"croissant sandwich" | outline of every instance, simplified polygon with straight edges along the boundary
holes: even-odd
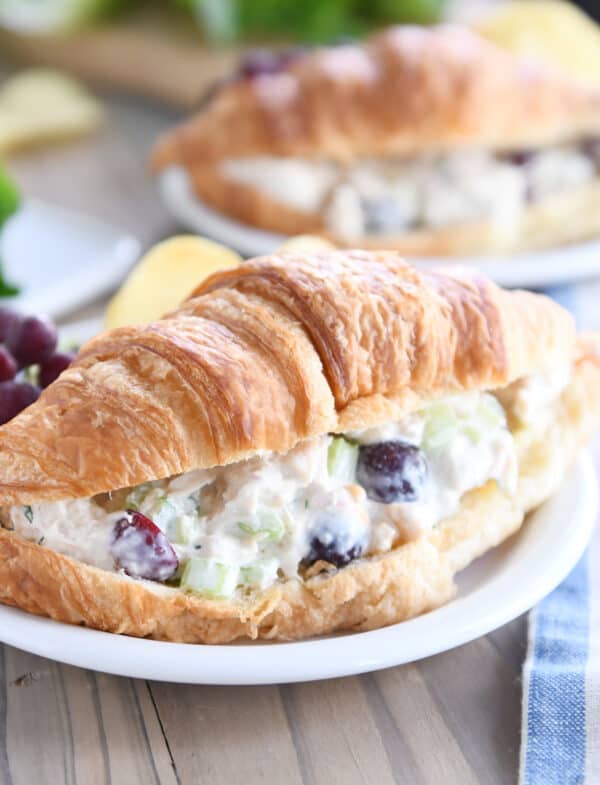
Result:
[[[392,252],[332,251],[320,254],[287,253],[255,259],[207,279],[177,311],[149,325],[116,329],[86,343],[74,363],[29,408],[0,429],[0,600],[37,614],[114,632],[178,641],[214,643],[243,638],[292,639],[344,629],[367,630],[403,620],[448,602],[455,590],[454,574],[520,528],[527,513],[556,490],[579,447],[600,420],[600,344],[593,336],[577,337],[570,314],[542,295],[501,289],[477,274],[461,271],[419,273]]]
[[[285,234],[322,234],[342,247],[393,248],[411,255],[460,255],[514,251],[559,244],[600,234],[600,89],[585,86],[540,63],[521,60],[461,27],[422,28],[406,26],[391,28],[367,40],[365,44],[322,48],[247,65],[243,74],[222,86],[199,114],[160,138],[152,157],[153,168],[183,167],[197,195],[209,206],[248,225]]]

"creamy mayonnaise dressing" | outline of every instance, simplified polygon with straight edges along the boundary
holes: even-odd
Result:
[[[571,369],[569,365],[561,365],[556,368],[530,375],[524,380],[519,380],[508,387],[497,392],[497,397],[520,425],[538,431],[546,427],[553,416],[553,404],[568,385],[571,377]]]
[[[314,162],[293,158],[275,158],[268,156],[240,159],[227,159],[222,162],[221,166],[225,176],[240,183],[257,187],[267,196],[298,211],[310,213],[319,209],[323,196],[333,185],[338,176],[335,165],[325,162]]]
[[[281,577],[295,577],[307,558],[316,537],[324,546],[334,542],[339,551],[364,555],[389,551],[395,543],[419,536],[459,509],[461,496],[493,479],[510,494],[515,490],[518,472],[515,442],[498,399],[488,393],[472,392],[441,399],[397,422],[346,433],[342,444],[348,455],[357,457],[361,446],[397,441],[418,447],[426,459],[427,473],[417,500],[384,504],[367,497],[368,489],[357,483],[355,467],[338,474],[329,464],[334,436],[325,435],[303,442],[284,455],[268,453],[228,466],[194,471],[172,478],[149,483],[105,497],[19,506],[5,511],[2,524],[24,537],[79,560],[109,570],[117,568],[110,550],[116,523],[126,515],[125,510],[135,508],[152,520],[165,534],[175,550],[182,566],[199,554],[210,562],[234,566],[236,575],[245,575],[244,585],[262,589]],[[547,422],[555,402],[568,381],[568,371],[522,380],[509,388],[510,404],[519,418]]]
[[[498,230],[509,232],[517,226],[527,202],[537,202],[566,190],[591,182],[597,175],[597,157],[590,146],[573,145],[527,153],[519,160],[482,150],[467,150],[412,159],[368,159],[346,166],[324,161],[268,156],[224,160],[221,165],[223,173],[229,179],[255,187],[282,204],[306,213],[323,210],[328,230],[348,241],[367,235],[374,235],[423,228],[439,229],[461,223],[490,220]]]
[[[89,499],[78,499],[14,507],[10,509],[8,522],[22,536],[78,560],[109,570],[114,569],[114,563],[109,550],[113,526],[121,515],[107,515],[104,509]]]
[[[514,440],[506,425],[504,415],[499,412],[500,419],[496,427],[485,427],[485,422],[474,440],[473,435],[458,428],[450,431],[447,440],[438,445],[424,443],[426,417],[418,415],[409,416],[399,423],[389,424],[350,434],[361,444],[370,444],[398,439],[421,447],[426,453],[429,472],[422,496],[416,502],[385,504],[368,501],[371,520],[381,519],[391,521],[403,535],[413,538],[430,529],[441,520],[453,514],[459,509],[461,497],[469,490],[483,485],[490,480],[494,480],[509,493],[514,493],[518,476],[518,469]],[[474,392],[454,396],[443,401],[460,420],[468,422],[483,397],[492,398],[485,394]]]

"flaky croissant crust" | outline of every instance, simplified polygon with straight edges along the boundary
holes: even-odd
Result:
[[[516,58],[468,30],[454,26],[427,28],[405,26],[391,28],[370,38],[361,46],[350,45],[316,50],[294,62],[282,72],[234,82],[222,88],[204,110],[160,139],[151,158],[154,168],[180,163],[199,178],[203,168],[223,158],[264,155],[330,158],[344,163],[361,157],[415,155],[472,146],[506,149],[540,147],[600,132],[600,91],[583,85],[542,64]]]
[[[73,365],[27,410],[0,429],[0,506],[66,498],[80,498],[204,467],[229,463],[264,450],[285,452],[306,437],[394,420],[433,397],[467,390],[498,388],[536,370],[570,362],[574,351],[574,326],[568,313],[544,296],[519,291],[505,292],[480,275],[460,270],[424,273],[416,271],[392,252],[339,251],[315,255],[289,253],[256,259],[208,278],[176,312],[150,325],[117,329],[88,342]]]
[[[571,381],[558,403],[550,427],[531,442],[526,433],[516,434],[520,468],[517,493],[509,497],[493,481],[465,495],[458,512],[415,541],[402,544],[388,553],[359,560],[331,574],[321,574],[305,581],[287,580],[243,601],[216,601],[93,568],[0,528],[0,601],[62,621],[125,634],[194,643],[224,643],[243,637],[286,640],[350,629],[367,630],[398,622],[440,606],[455,594],[454,575],[477,557],[518,530],[526,513],[554,493],[581,444],[597,426],[600,419],[600,400],[596,394],[600,381],[599,336],[581,339]]]

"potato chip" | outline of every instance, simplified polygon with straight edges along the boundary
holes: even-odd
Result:
[[[483,16],[475,25],[478,32],[490,40],[516,54],[534,57],[557,67],[579,80],[595,84],[600,83],[600,29],[594,21],[571,3],[560,0],[520,0],[503,4]]]
[[[33,146],[89,133],[98,127],[102,118],[102,110],[99,104],[79,82],[59,72],[47,69],[32,69],[21,72],[5,81],[0,87],[0,155],[5,155],[25,147]]]
[[[134,324],[146,323],[159,318],[169,311],[174,309],[209,275],[222,269],[234,266],[242,260],[235,251],[205,238],[193,236],[177,236],[160,243],[151,249],[139,262],[109,304],[106,312],[105,323],[107,329]]]

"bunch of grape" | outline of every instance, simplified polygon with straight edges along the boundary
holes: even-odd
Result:
[[[13,310],[0,307],[0,425],[7,422],[38,398],[42,387],[46,387],[56,379],[62,371],[66,369],[74,359],[74,353],[57,351],[57,330],[54,324],[43,316],[25,316]]]

